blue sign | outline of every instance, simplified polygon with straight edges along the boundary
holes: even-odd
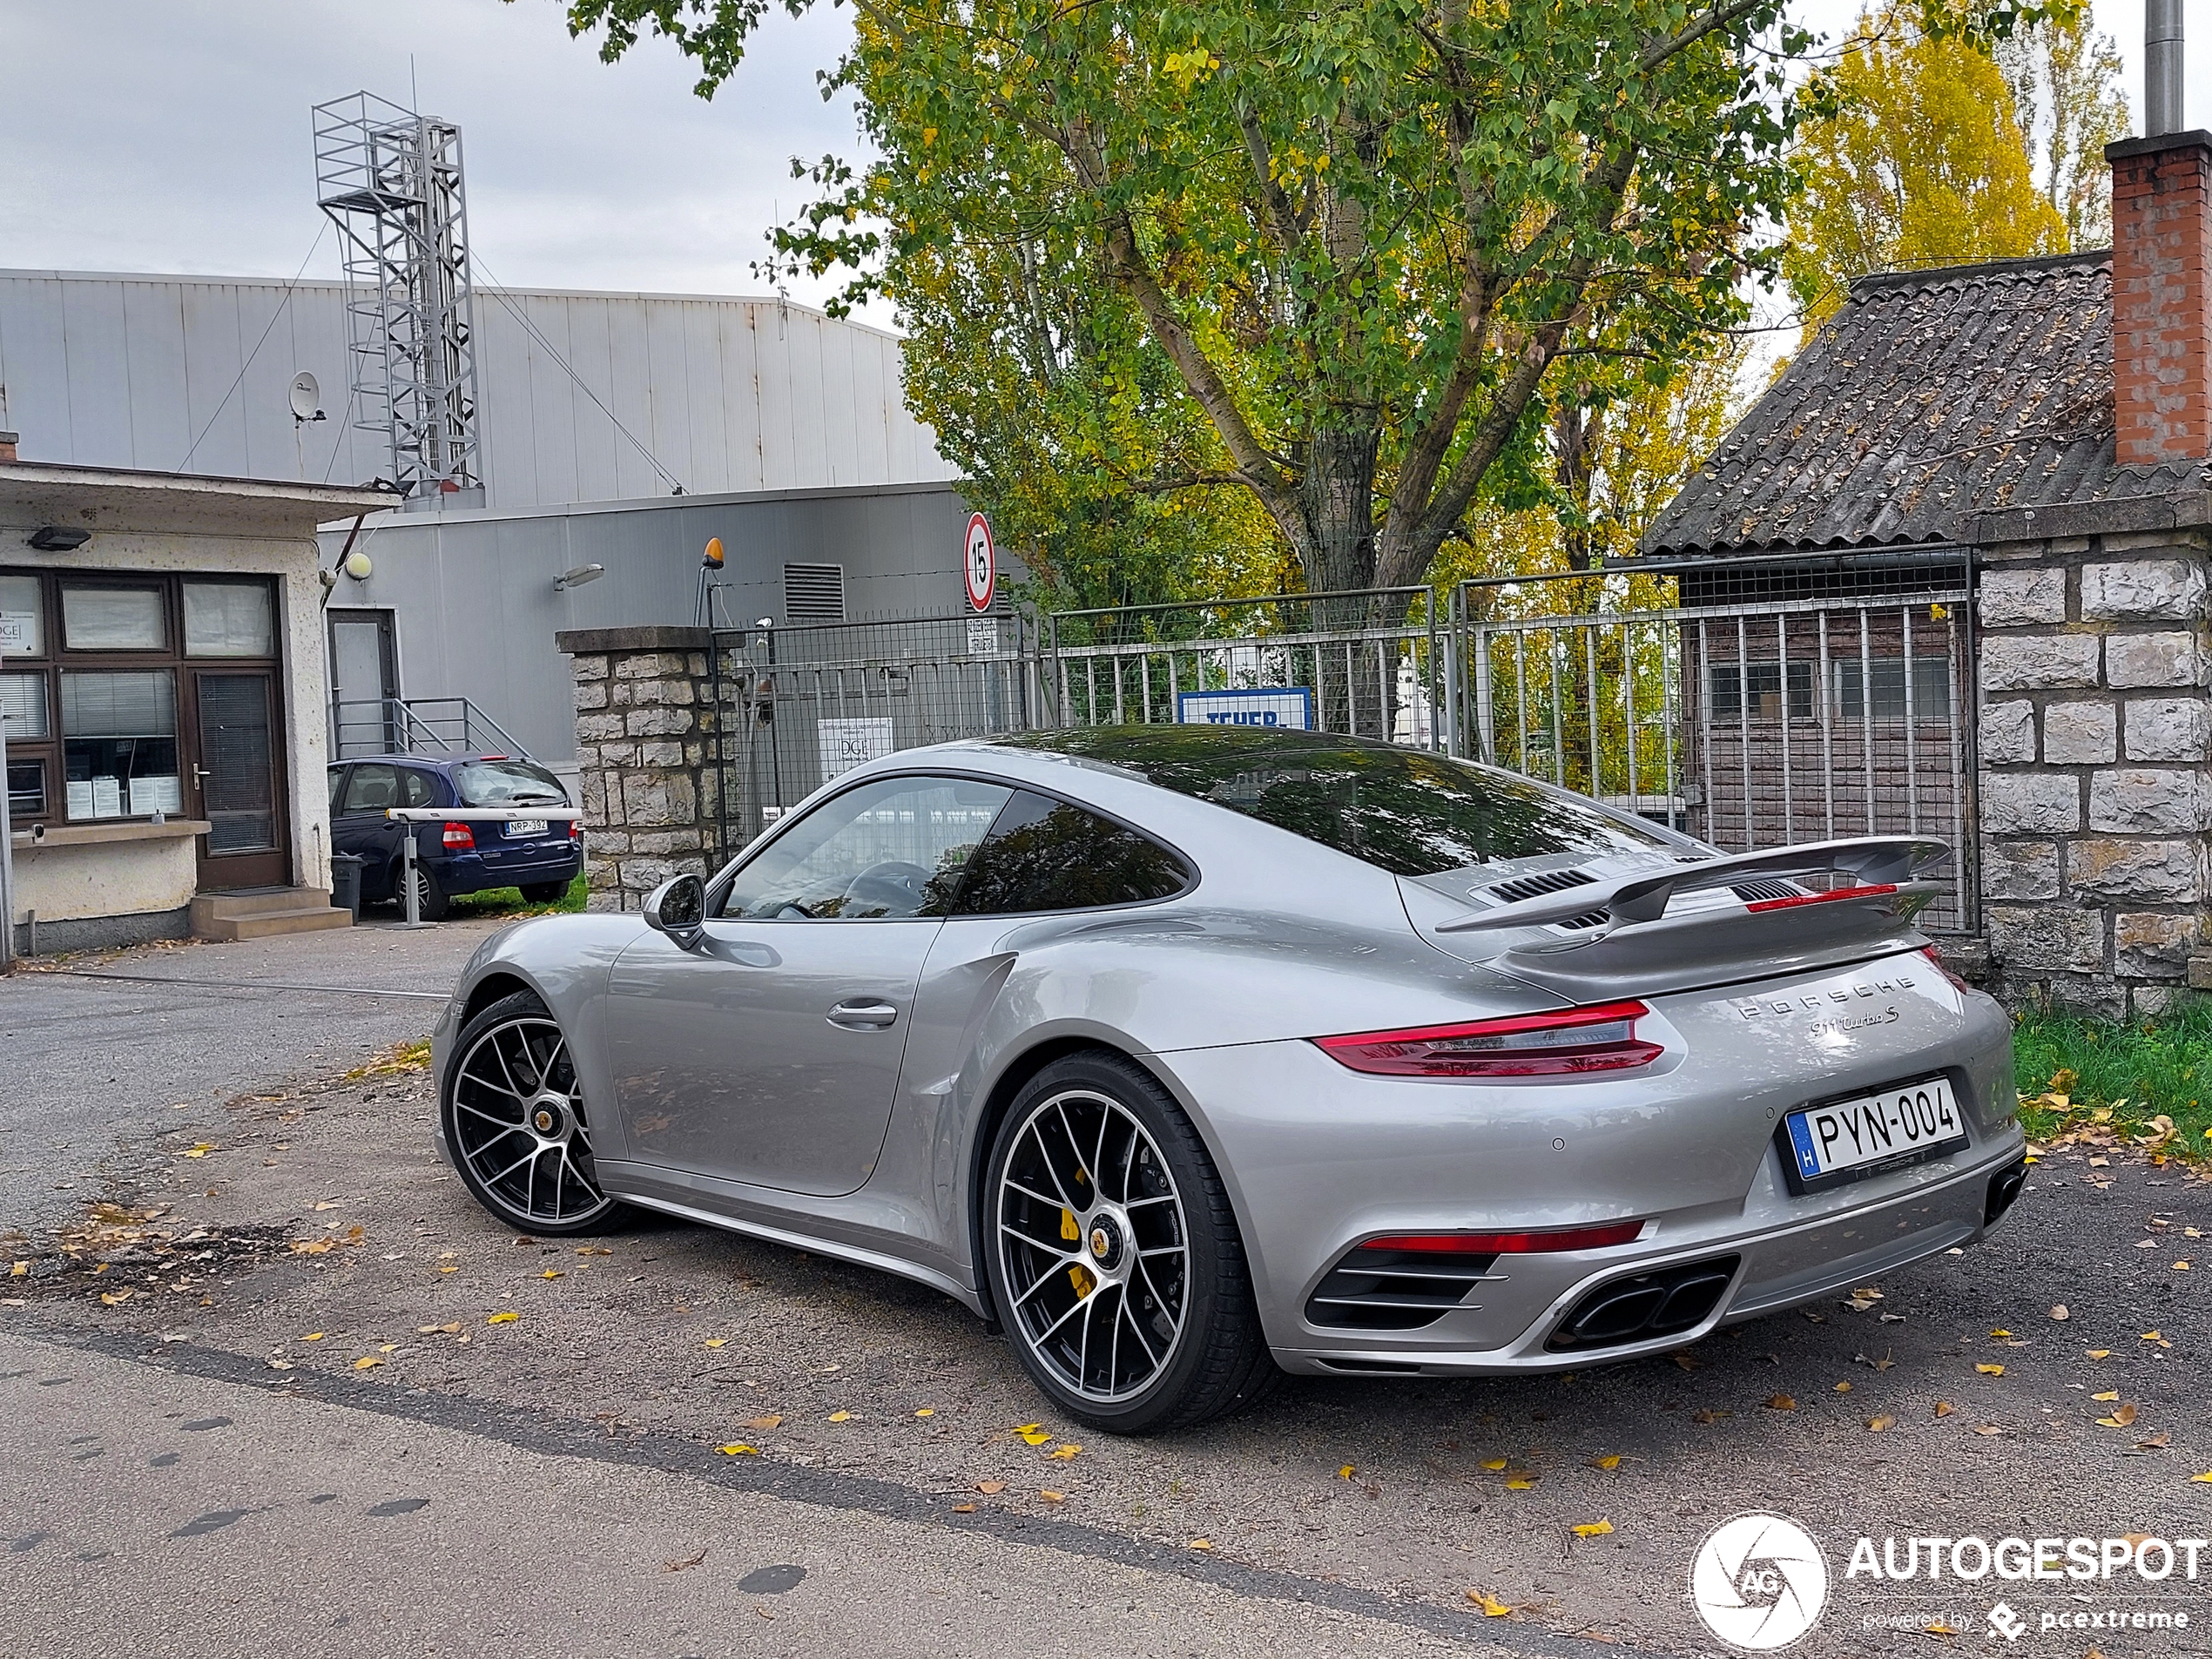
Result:
[[[1177,693],[1177,723],[1299,730],[1312,730],[1312,703],[1311,689],[1300,687],[1278,687]]]

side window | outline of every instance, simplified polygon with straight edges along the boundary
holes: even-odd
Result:
[[[401,804],[408,808],[426,807],[435,804],[437,792],[435,784],[428,775],[411,769],[401,769],[400,779],[404,799]]]
[[[1022,791],[1009,803],[970,863],[957,900],[955,914],[984,914],[1082,909],[1170,898],[1189,887],[1194,874],[1178,856],[1138,833],[1073,805]]]
[[[401,805],[396,769],[388,764],[368,763],[354,765],[348,777],[339,807],[341,815],[381,812]]]
[[[341,767],[328,768],[327,779],[329,796],[329,809],[334,816],[337,813],[339,798],[346,771]]]
[[[890,778],[856,787],[820,804],[738,871],[721,907],[724,918],[799,920],[867,920],[945,916],[968,860],[1014,792],[1008,787],[970,780],[932,778]]]

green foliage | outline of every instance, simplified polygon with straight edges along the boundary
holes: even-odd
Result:
[[[2015,1074],[2027,1131],[2039,1141],[2087,1131],[2094,1139],[2099,1127],[2095,1114],[2106,1111],[2112,1132],[2140,1140],[2152,1118],[2164,1114],[2177,1132],[2164,1150],[2195,1157],[2212,1154],[2212,998],[2188,995],[2162,1015],[2128,1025],[2061,1013],[2029,1011],[2016,1016],[2014,1035]]]

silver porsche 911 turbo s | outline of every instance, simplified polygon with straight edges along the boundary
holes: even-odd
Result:
[[[1254,1397],[1281,1372],[1433,1375],[1561,1370],[1666,1350],[1978,1238],[2014,1200],[2025,1170],[2004,1012],[1947,974],[1912,919],[1936,891],[1939,843],[1874,837],[1735,856],[1522,777],[1425,752],[1304,732],[1182,725],[1062,732],[905,751],[839,776],[709,880],[678,876],[635,913],[558,915],[509,928],[475,954],[435,1033],[442,1147],[475,1197],[505,1224],[543,1236],[597,1229],[633,1204],[876,1266],[936,1286],[1004,1329],[1036,1385],[1070,1417],[1113,1431],[1188,1425]]]

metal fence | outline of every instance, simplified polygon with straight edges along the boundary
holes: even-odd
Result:
[[[1046,618],[1043,651],[1048,724],[1062,727],[1134,723],[1285,724],[1427,747],[1439,746],[1446,725],[1438,711],[1453,676],[1434,590],[1416,587],[1058,612]]]
[[[826,781],[865,761],[900,750],[956,739],[1033,729],[1038,704],[1034,627],[1018,613],[715,631],[711,693],[718,709],[713,761],[719,785],[715,812],[719,849],[727,855]]]
[[[1937,931],[1970,931],[1979,923],[1974,869],[1971,570],[1956,549],[1857,556],[1739,559],[1411,588],[1057,612],[1034,623],[1019,614],[723,631],[715,635],[718,834],[727,852],[827,779],[874,756],[925,744],[1015,731],[1133,723],[1280,725],[1364,736],[1466,756],[1575,790],[1735,851],[1867,833],[1931,833],[1957,848],[1952,891],[1925,919]]]

